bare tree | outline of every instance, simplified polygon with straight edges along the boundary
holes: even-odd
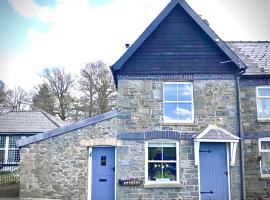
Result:
[[[83,94],[81,100],[82,110],[86,111],[86,116],[88,117],[111,110],[114,105],[115,100],[116,96],[116,92],[115,90],[112,76],[108,66],[102,61],[87,63],[83,69],[81,69],[81,74],[79,81],[79,89]]]
[[[19,86],[17,87],[15,87],[14,90],[9,90],[8,89],[6,98],[7,104],[7,108],[8,106],[10,110],[17,111],[24,110],[28,110],[29,108],[28,109],[30,102],[29,97],[26,91]]]
[[[3,112],[6,105],[7,93],[5,85],[3,81],[1,79],[0,82],[0,113],[1,113]]]
[[[70,91],[73,86],[74,80],[73,76],[69,73],[66,72],[64,68],[54,68],[48,69],[50,68],[45,68],[41,76],[48,87],[51,93],[57,98],[58,108],[58,112],[59,116],[62,120],[66,120],[67,116],[68,107],[69,107],[72,101],[72,98],[70,94]]]

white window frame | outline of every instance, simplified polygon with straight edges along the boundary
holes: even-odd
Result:
[[[4,163],[20,163],[18,162],[14,162],[8,161],[8,156],[9,150],[17,150],[20,148],[16,147],[9,147],[10,136],[11,137],[16,136],[20,136],[21,138],[19,139],[23,139],[27,137],[26,136],[16,135],[1,135],[1,137],[5,137],[5,146],[4,148],[0,148],[0,150],[4,150]],[[20,154],[19,155],[20,157]]]
[[[164,123],[194,123],[194,108],[193,91],[193,82],[164,82],[163,85],[163,119]],[[190,120],[167,120],[164,118],[165,112],[164,108],[165,108],[164,104],[166,103],[191,103],[191,107],[192,111],[191,110],[192,117],[191,115],[192,119]],[[190,84],[191,88],[191,101],[165,101],[164,99],[165,93],[165,89],[164,85],[166,85],[167,84],[175,84],[179,85],[184,84],[182,85],[186,84]],[[178,93],[178,89],[176,92]],[[178,97],[178,94],[177,95]]]
[[[262,149],[261,146],[261,142],[265,141],[269,141],[270,143],[270,138],[260,138],[259,140],[258,138],[259,155],[261,155],[261,153],[269,153],[270,155],[270,149],[268,150]],[[270,174],[262,174],[262,161],[260,161],[260,171],[261,177],[270,177]]]
[[[159,139],[155,139],[157,140],[151,140],[145,141],[145,185],[151,185],[155,184],[159,185],[166,184],[178,184],[180,183],[179,176],[180,169],[179,168],[179,141],[173,140]],[[148,146],[149,142],[152,143],[171,143],[176,144],[176,181],[161,182],[157,181],[149,181],[148,178],[148,162],[149,164],[148,157]],[[168,161],[163,161],[166,162]],[[168,163],[170,162],[169,160]],[[173,163],[175,163],[174,161]]]
[[[270,96],[261,96],[257,95],[259,94],[259,89],[265,88],[270,89],[270,86],[257,86],[256,89],[256,97],[257,111],[257,119],[260,120],[270,120],[270,116],[267,118],[260,118],[259,115],[259,99],[270,99]]]

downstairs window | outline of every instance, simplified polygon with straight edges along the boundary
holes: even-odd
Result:
[[[179,164],[178,147],[178,142],[171,142],[151,141],[147,142],[146,143],[146,183],[176,183],[180,181],[178,179],[179,175],[179,169],[178,162]]]
[[[264,177],[270,177],[270,138],[261,138],[263,139],[259,139],[259,150],[260,154],[262,157],[260,162],[260,166],[261,176]]]

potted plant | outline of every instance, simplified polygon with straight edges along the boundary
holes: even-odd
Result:
[[[163,175],[159,170],[157,173],[156,171],[155,178],[157,182],[169,182],[171,177],[169,173],[165,171],[164,173],[163,171]]]

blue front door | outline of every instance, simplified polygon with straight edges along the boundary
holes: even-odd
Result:
[[[92,148],[92,200],[114,200],[115,194],[115,148],[111,147],[95,147],[97,148]]]
[[[214,143],[208,142],[210,143],[201,143],[200,146],[200,188],[201,200],[207,200],[211,199],[216,200],[229,200],[228,183],[228,177],[227,156],[227,152],[226,143]]]

